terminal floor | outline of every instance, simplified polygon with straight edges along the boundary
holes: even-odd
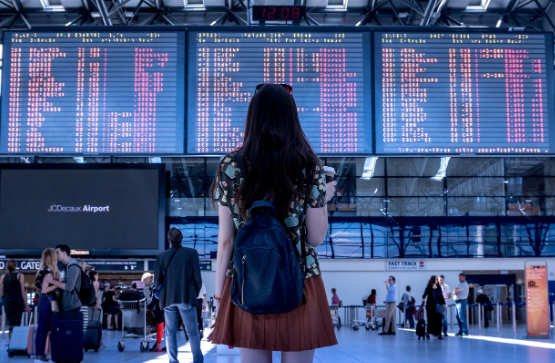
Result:
[[[343,327],[337,334],[339,345],[317,350],[314,362],[329,363],[357,363],[361,362],[408,363],[514,363],[527,362],[542,363],[555,362],[555,339],[533,341],[521,339],[512,340],[512,329],[504,329],[503,335],[511,338],[496,339],[488,336],[497,336],[496,330],[486,330],[487,334],[479,335],[477,330],[471,338],[460,338],[451,336],[442,341],[433,338],[428,341],[419,341],[413,331],[399,329],[396,336],[378,336],[376,332],[363,330],[355,331]],[[139,340],[126,340],[126,348],[124,352],[118,352],[117,343],[122,334],[114,332],[104,332],[104,341],[106,348],[96,353],[92,352],[85,353],[85,363],[168,363],[166,353],[140,353],[139,348]],[[238,363],[241,359],[237,356],[223,356],[217,354],[215,346],[203,339],[202,346],[206,363]],[[192,362],[192,356],[188,345],[180,333],[179,363]],[[8,358],[6,351],[7,338],[0,343],[5,348],[0,350],[0,362],[33,363],[34,361],[25,357]],[[274,362],[280,362],[280,353],[274,353]],[[525,331],[519,327],[518,336],[525,336]]]

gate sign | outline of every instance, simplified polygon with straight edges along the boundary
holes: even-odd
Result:
[[[547,265],[543,263],[528,264],[528,262],[525,267],[526,281],[526,296],[527,318],[527,323],[528,337],[536,337],[549,338],[550,335],[549,316],[548,283],[547,276]]]
[[[387,270],[425,270],[425,260],[390,260],[388,261],[387,262]]]
[[[18,270],[27,271],[31,271],[38,270],[40,267],[40,260],[36,259],[34,260],[16,260],[17,264],[17,268]],[[9,260],[7,259],[4,259],[0,260],[0,271],[3,270],[7,270],[7,264]]]

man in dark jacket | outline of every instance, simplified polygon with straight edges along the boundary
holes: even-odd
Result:
[[[482,289],[478,289],[477,292],[478,294],[476,299],[476,303],[481,304],[488,304],[487,306],[483,306],[484,327],[487,328],[489,327],[490,314],[493,309],[493,307],[489,305],[491,302],[489,298],[486,294],[484,294]]]
[[[168,231],[167,238],[172,247],[157,257],[155,268],[155,288],[162,287],[159,295],[160,301],[160,308],[164,309],[166,327],[167,347],[170,363],[178,363],[177,334],[180,315],[182,317],[191,348],[194,363],[203,363],[203,356],[200,347],[200,335],[197,325],[196,307],[197,303],[197,298],[202,286],[198,253],[193,249],[182,247],[183,235],[178,228],[173,227]]]

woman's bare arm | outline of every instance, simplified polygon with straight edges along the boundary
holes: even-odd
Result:
[[[219,219],[218,249],[216,267],[216,282],[215,293],[216,297],[221,297],[226,276],[226,272],[233,253],[235,234],[235,227],[229,208],[224,206],[219,205],[218,211]],[[219,301],[215,302],[219,305]]]

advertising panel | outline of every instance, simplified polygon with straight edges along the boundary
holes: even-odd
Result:
[[[527,323],[528,337],[538,337],[549,338],[550,333],[549,318],[548,286],[547,273],[547,266],[545,262],[527,262],[525,267],[526,281],[526,295],[527,317]]]

